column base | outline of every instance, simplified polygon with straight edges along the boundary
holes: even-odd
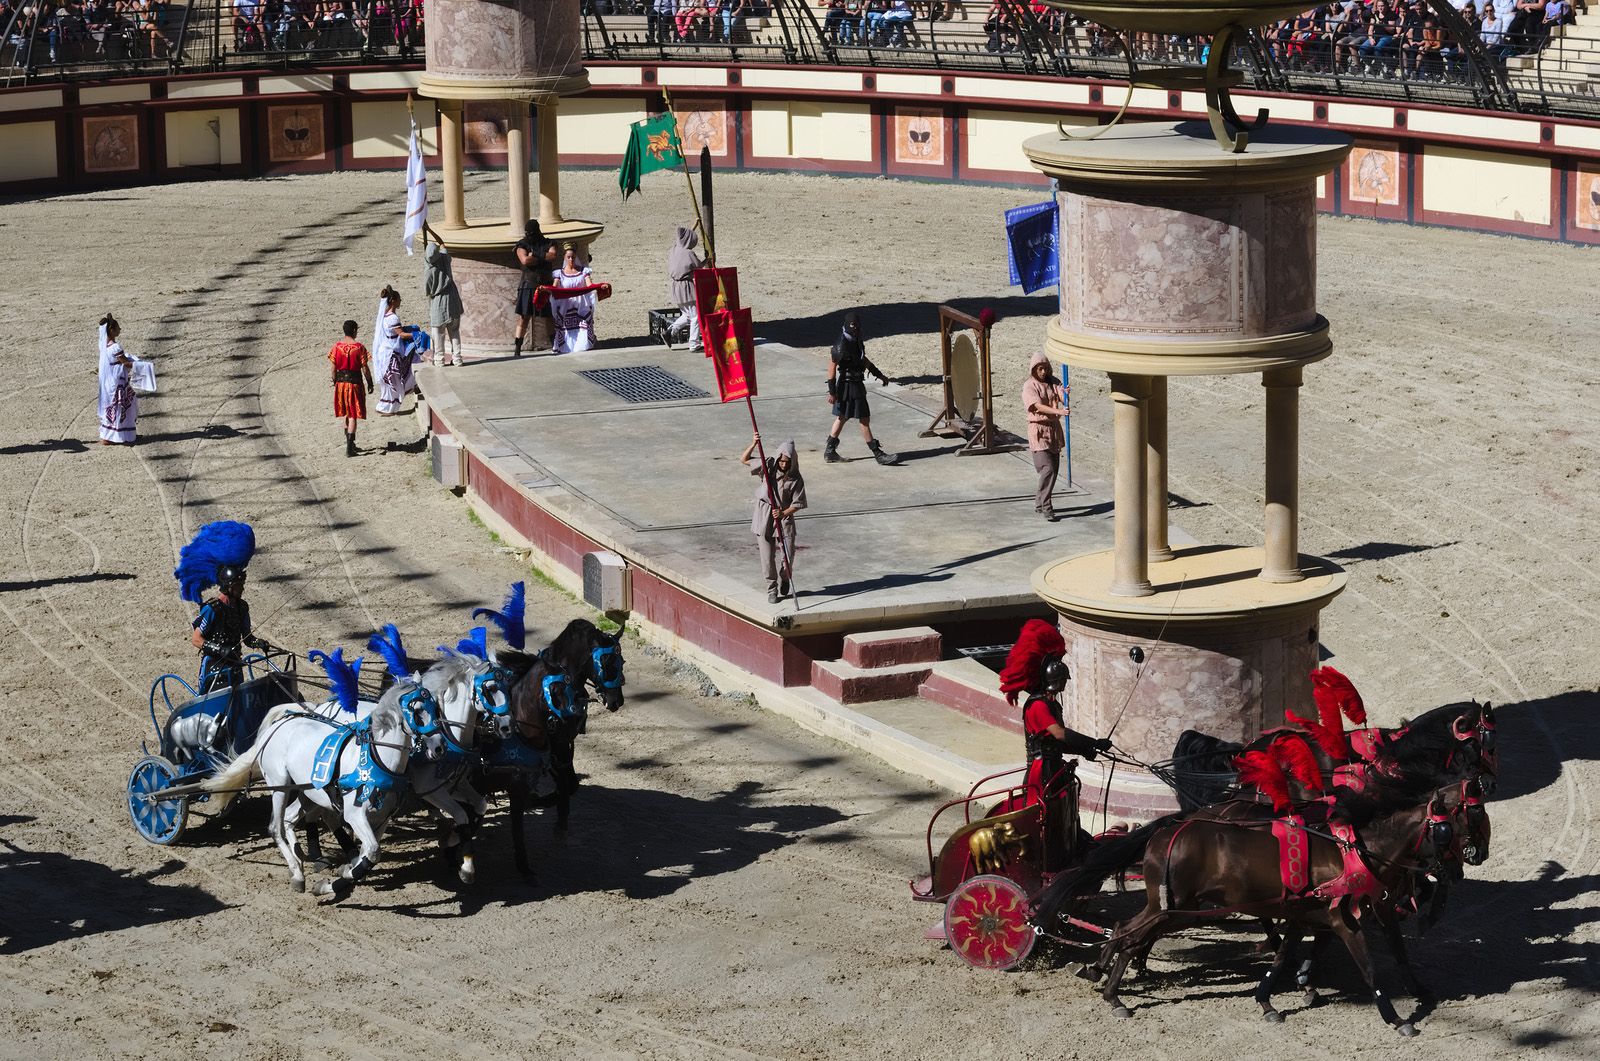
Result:
[[[1188,728],[1242,743],[1283,722],[1285,709],[1306,712],[1311,703],[1309,672],[1318,665],[1319,613],[1347,584],[1344,570],[1321,558],[1305,557],[1305,578],[1289,587],[1260,581],[1261,549],[1229,546],[1196,546],[1177,549],[1173,560],[1151,567],[1154,594],[1137,600],[1115,597],[1109,590],[1113,559],[1109,550],[1047,564],[1033,574],[1033,589],[1059,613],[1072,676],[1063,699],[1065,725],[1092,736],[1104,735],[1115,726],[1117,743],[1145,763],[1170,759],[1178,736]]]

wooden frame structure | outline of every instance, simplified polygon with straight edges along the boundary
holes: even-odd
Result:
[[[1023,447],[1022,441],[997,428],[994,420],[992,397],[992,367],[989,329],[976,317],[947,305],[939,305],[940,341],[943,394],[943,409],[918,437],[963,437],[968,441],[956,451],[958,456],[1011,452]],[[980,407],[975,421],[966,419],[956,407],[952,373],[953,338],[956,332],[971,330],[977,337]]]

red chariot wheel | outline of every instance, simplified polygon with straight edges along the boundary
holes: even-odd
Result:
[[[946,940],[959,958],[971,967],[1004,971],[1014,969],[1029,957],[1038,938],[1027,918],[1027,896],[1020,885],[1006,877],[985,874],[969,879],[953,893],[946,904],[944,922]]]

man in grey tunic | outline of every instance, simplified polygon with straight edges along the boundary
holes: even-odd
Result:
[[[790,592],[790,566],[795,553],[795,513],[807,506],[804,480],[799,470],[797,450],[792,440],[782,443],[776,457],[768,459],[764,469],[760,461],[751,461],[760,439],[757,433],[740,456],[740,460],[759,481],[755,493],[751,529],[758,539],[762,569],[767,583],[769,603],[776,603]],[[769,478],[778,509],[775,513],[768,490]],[[781,527],[781,544],[777,537]]]
[[[460,324],[463,308],[458,288],[453,278],[452,263],[447,250],[439,244],[429,244],[424,256],[423,287],[428,298],[429,324],[433,332],[435,364],[442,367],[446,363],[448,342],[448,357],[453,366],[463,365],[460,337]]]

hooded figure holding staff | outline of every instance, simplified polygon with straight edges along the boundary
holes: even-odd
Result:
[[[762,569],[767,583],[769,603],[776,603],[791,592],[792,561],[795,548],[795,514],[807,506],[805,483],[799,468],[797,450],[792,440],[784,442],[779,448],[777,456],[766,461],[764,467],[760,461],[752,462],[752,456],[760,442],[759,433],[755,433],[739,458],[752,475],[761,478],[755,493],[751,529],[758,539]]]

